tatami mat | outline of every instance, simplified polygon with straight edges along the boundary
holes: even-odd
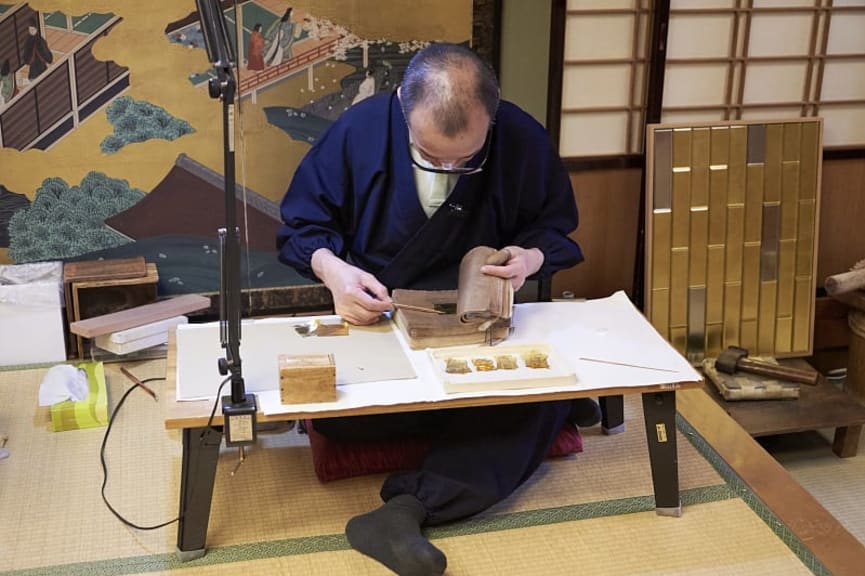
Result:
[[[347,518],[378,506],[381,475],[321,484],[315,477],[305,437],[293,432],[265,435],[232,477],[237,461],[237,450],[223,450],[218,468],[208,536],[208,554],[199,561],[182,565],[174,558],[176,524],[149,532],[123,526],[106,508],[99,495],[102,478],[98,455],[105,428],[54,433],[47,430],[47,411],[36,408],[36,391],[45,369],[0,372],[0,429],[8,432],[11,457],[0,462],[0,572],[14,575],[155,574],[214,575],[237,574],[386,574],[386,569],[349,549],[342,533]],[[723,480],[683,435],[678,434],[680,481],[685,506],[682,518],[659,517],[653,511],[651,478],[639,397],[626,398],[626,432],[607,437],[597,428],[584,431],[584,453],[548,462],[515,495],[474,519],[428,532],[449,557],[449,575],[544,574],[808,574],[802,562]],[[159,404],[137,389],[119,412],[106,451],[109,470],[108,497],[116,509],[136,524],[153,525],[172,519],[177,515],[181,451],[180,434],[164,429]],[[113,406],[130,384],[115,365],[105,365]],[[129,367],[141,379],[163,375],[164,361],[151,361]]]
[[[791,474],[809,492],[850,532],[861,542],[865,543],[865,499],[862,494],[865,489],[865,430],[860,438],[858,455],[848,458],[839,458],[832,451],[832,436],[834,430],[816,431],[761,439],[761,443]]]

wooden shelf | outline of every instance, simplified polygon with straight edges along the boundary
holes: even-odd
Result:
[[[736,422],[752,436],[756,437],[829,428],[835,428],[833,451],[840,457],[856,456],[860,433],[865,421],[865,407],[847,393],[821,378],[817,386],[801,386],[799,399],[725,401],[711,381],[703,383],[705,390]],[[805,363],[799,359],[785,363]]]

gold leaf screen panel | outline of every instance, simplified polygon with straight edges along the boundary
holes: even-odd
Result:
[[[752,354],[785,357],[810,355],[812,351],[821,158],[822,120],[818,118],[799,118],[790,121],[720,122],[695,125],[650,125],[647,134],[647,172],[646,315],[657,330],[693,363],[715,355],[728,346],[743,346]]]

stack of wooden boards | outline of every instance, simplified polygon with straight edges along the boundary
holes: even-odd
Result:
[[[71,324],[81,320],[154,302],[157,298],[158,271],[155,264],[148,264],[142,256],[125,259],[117,259],[71,262],[63,263],[63,282],[67,323]],[[70,331],[67,347],[69,357],[85,358],[85,344],[82,337]]]
[[[123,354],[166,343],[170,327],[188,322],[184,314],[210,307],[210,298],[192,294],[157,301],[157,289],[158,275],[155,264],[145,262],[143,256],[138,258],[67,263],[64,267],[64,285],[70,334],[70,355],[84,358],[84,338],[92,338],[94,345],[116,354]]]

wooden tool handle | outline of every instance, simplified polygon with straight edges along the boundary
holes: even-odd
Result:
[[[418,306],[393,302],[392,304],[394,308],[401,309],[411,310],[419,312],[431,313],[436,314],[445,314],[445,311],[432,308],[429,308]]]
[[[829,276],[825,279],[824,286],[828,294],[833,295],[847,293],[858,289],[865,288],[865,267],[847,272]]]
[[[800,383],[813,386],[817,385],[819,377],[819,373],[815,371],[804,370],[787,366],[771,364],[754,360],[747,358],[741,358],[737,364],[737,369],[744,372]]]

